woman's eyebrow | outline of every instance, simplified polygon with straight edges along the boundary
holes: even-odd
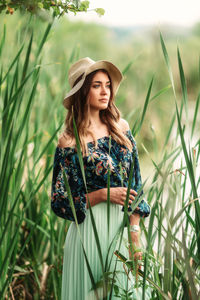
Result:
[[[102,81],[93,81],[93,83],[102,83]],[[110,81],[105,82],[108,83],[110,83]]]

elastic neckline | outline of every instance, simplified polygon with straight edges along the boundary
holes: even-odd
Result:
[[[75,146],[69,147],[57,147],[59,146],[55,147],[59,149],[63,149],[67,150],[68,149],[75,150]],[[110,136],[103,136],[99,138],[98,137],[97,142],[98,142],[104,139],[109,139],[110,137]],[[87,145],[94,144],[95,144],[95,141],[91,141],[86,143]],[[130,129],[125,132],[126,135],[130,133],[132,131]],[[112,140],[113,139],[111,135],[111,139]]]

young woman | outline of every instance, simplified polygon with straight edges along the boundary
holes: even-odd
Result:
[[[64,182],[63,171],[65,172],[70,187],[79,226],[72,222],[68,230],[65,244],[64,255],[62,285],[62,300],[76,300],[103,299],[105,294],[109,295],[114,271],[115,284],[119,289],[120,294],[130,286],[130,281],[123,269],[123,265],[114,254],[115,250],[119,250],[122,254],[133,259],[142,259],[142,252],[136,250],[140,247],[139,234],[139,227],[140,217],[147,217],[151,210],[143,198],[133,212],[131,206],[143,193],[141,189],[142,185],[136,144],[126,121],[120,118],[120,113],[115,104],[114,99],[123,76],[118,68],[108,61],[94,61],[89,58],[83,58],[72,65],[69,71],[69,82],[72,88],[65,98],[63,104],[68,111],[65,123],[65,130],[59,139],[55,154],[52,187],[52,209],[59,217],[74,221],[74,217]],[[131,247],[134,251],[134,257],[129,253],[127,230],[124,230],[122,242],[120,242],[120,235],[122,228],[127,190],[132,162],[134,163],[133,174],[128,202],[129,217],[131,236]],[[82,152],[87,189],[84,182],[77,151],[73,122],[73,115],[76,125]],[[92,218],[89,208],[89,202],[91,207],[101,248],[100,253],[92,222]],[[108,176],[110,180],[110,190],[109,194],[110,204],[109,214],[107,201],[108,195]],[[113,289],[111,299],[119,299],[114,296],[117,289]]]

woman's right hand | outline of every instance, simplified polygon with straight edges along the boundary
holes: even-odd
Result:
[[[127,192],[128,187],[111,187],[110,190],[110,202],[115,204],[124,206],[125,204]],[[88,197],[89,195],[90,205],[93,206],[101,202],[106,202],[107,200],[107,188],[103,188],[90,193],[85,195],[87,200],[87,209],[88,207]],[[130,188],[129,200],[129,204],[130,204],[135,200],[135,196],[137,196],[137,192],[135,190],[131,189]]]
[[[110,202],[116,204],[124,206],[126,201],[127,193],[128,188],[126,187],[111,187],[110,190]],[[135,199],[135,196],[137,196],[137,192],[135,190],[131,189],[130,188],[129,198],[129,202],[127,203],[131,204]],[[107,197],[106,197],[105,201],[106,200],[107,201]],[[106,196],[107,196],[107,192],[106,194]],[[107,189],[105,190],[107,191]]]

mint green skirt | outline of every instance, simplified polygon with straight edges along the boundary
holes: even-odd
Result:
[[[134,278],[124,267],[122,262],[118,260],[116,255],[114,254],[115,250],[119,250],[124,256],[128,258],[128,246],[127,229],[125,228],[120,249],[119,248],[119,242],[121,234],[120,230],[124,214],[121,206],[113,204],[110,207],[110,221],[109,230],[108,232],[107,211],[107,203],[100,203],[92,207],[92,211],[94,216],[98,235],[100,243],[103,263],[103,268],[100,258],[96,242],[89,209],[83,223],[79,224],[79,230],[75,223],[71,223],[67,233],[64,249],[64,255],[62,281],[62,300],[90,300],[103,299],[106,293],[109,299],[110,292],[108,287],[103,289],[103,274],[105,271],[108,279],[106,282],[112,282],[113,272],[116,269],[115,278],[115,288],[112,294],[112,300],[118,300],[122,297],[116,297],[114,293],[118,293],[118,296],[124,294],[127,290],[132,293],[131,299],[141,299],[134,287]],[[95,292],[94,290],[84,254],[84,250],[87,257],[96,286]]]

